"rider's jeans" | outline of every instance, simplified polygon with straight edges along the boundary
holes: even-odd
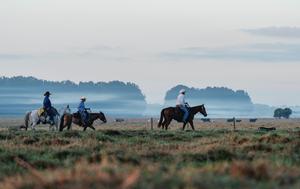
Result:
[[[54,121],[54,113],[52,109],[53,108],[50,108],[46,110],[48,117],[49,115],[49,120],[52,121]]]
[[[85,124],[83,125],[86,125],[88,120],[88,113],[85,111],[80,111],[81,118],[83,123]]]
[[[186,122],[188,118],[189,114],[187,107],[183,105],[181,105],[179,106],[182,111],[184,111],[184,116],[183,121]]]

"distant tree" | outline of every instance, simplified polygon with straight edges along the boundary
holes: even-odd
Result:
[[[287,119],[289,118],[292,113],[292,110],[289,108],[285,108],[282,113],[284,114],[282,116]]]
[[[274,116],[272,117],[277,118],[281,119],[280,118],[282,117],[288,119],[292,113],[292,110],[289,108],[281,109],[283,108],[277,108],[274,112]]]
[[[279,108],[275,109],[273,117],[276,118],[281,118],[281,116],[283,109],[282,108]]]

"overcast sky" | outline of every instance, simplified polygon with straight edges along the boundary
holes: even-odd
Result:
[[[147,101],[151,103],[162,103],[166,90],[178,84],[202,88],[208,86],[224,86],[234,89],[244,89],[250,94],[254,103],[262,103],[272,105],[300,105],[300,0],[294,0],[134,0],[0,0],[0,75],[7,76],[23,75],[52,80],[95,81],[103,81],[118,80],[135,82],[139,85],[147,97]]]

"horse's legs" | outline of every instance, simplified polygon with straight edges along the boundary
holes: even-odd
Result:
[[[195,130],[193,120],[192,120],[190,121],[189,122],[189,123],[191,126],[193,130]]]
[[[35,130],[36,122],[34,120],[31,125],[32,130]]]
[[[164,121],[162,123],[162,131],[165,127],[166,123],[166,119],[164,119]]]
[[[84,127],[83,131],[86,131],[87,127],[86,125],[82,126]]]
[[[58,131],[59,130],[59,126],[58,123],[59,125],[59,120],[57,118],[55,125],[55,130]]]
[[[95,130],[95,129],[91,124],[89,127],[94,130]]]
[[[67,126],[67,130],[70,130],[71,128],[72,123],[69,123]],[[65,127],[64,125],[63,129]]]
[[[171,121],[172,120],[167,120],[165,124],[165,130],[167,130],[169,125],[170,125]]]
[[[60,117],[60,116],[57,115],[56,122],[55,127],[56,125],[56,131],[59,131],[60,123],[62,121]]]
[[[187,124],[188,123],[184,123],[183,126],[182,130],[184,131],[185,127]]]
[[[49,131],[54,131],[55,130],[54,125],[50,124],[49,127]]]
[[[65,126],[64,120],[62,120],[63,122],[64,123],[60,125],[59,130],[59,131],[63,131],[63,130]]]

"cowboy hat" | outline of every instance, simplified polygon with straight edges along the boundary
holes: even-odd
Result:
[[[181,94],[185,93],[187,91],[184,89],[182,89],[178,92]]]
[[[44,96],[48,96],[52,94],[48,91],[47,90],[44,94]]]

